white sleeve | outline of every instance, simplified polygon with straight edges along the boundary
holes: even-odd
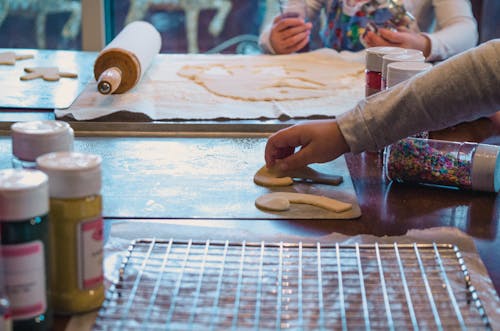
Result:
[[[423,33],[430,39],[431,45],[431,50],[427,60],[430,61],[442,60],[476,46],[478,39],[477,23],[473,16],[470,1],[468,0],[433,0],[432,4],[435,12],[436,24],[434,32],[430,33]]]
[[[500,39],[495,39],[440,63],[430,70],[420,74],[405,82],[398,84],[391,89],[375,94],[363,100],[352,110],[338,116],[337,121],[346,141],[354,153],[369,150],[377,150],[400,139],[422,131],[440,129],[493,114],[500,109]]]

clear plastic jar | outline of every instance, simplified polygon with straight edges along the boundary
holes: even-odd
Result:
[[[53,259],[54,263],[53,268],[51,298],[55,313],[68,314],[88,312],[99,308],[104,299],[103,270],[103,230],[101,186],[101,158],[97,155],[72,152],[57,152],[43,155],[37,158],[37,167],[48,175],[49,179],[50,211],[50,232],[52,237]]]
[[[65,151],[73,151],[73,146],[74,134],[73,130],[68,123],[62,121],[46,120],[41,121],[36,121],[20,122],[14,123],[11,127],[12,145],[12,154],[13,152],[12,165],[15,168],[25,168],[32,169],[36,168],[36,158],[41,155],[52,152]]]
[[[410,137],[399,141],[385,148],[384,155],[384,172],[387,178],[398,182],[415,183],[445,186],[473,190],[493,192],[498,192],[500,188],[500,146],[465,142],[454,142]]]

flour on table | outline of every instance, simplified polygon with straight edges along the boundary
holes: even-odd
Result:
[[[272,101],[301,100],[327,97],[338,94],[340,90],[344,90],[352,88],[353,79],[357,78],[362,73],[364,68],[360,63],[347,61],[339,57],[328,56],[322,59],[321,54],[308,55],[299,54],[283,56],[277,55],[273,57],[248,57],[248,59],[241,59],[240,63],[208,63],[201,65],[185,65],[176,73],[180,76],[187,78],[201,86],[214,95],[245,101]]]

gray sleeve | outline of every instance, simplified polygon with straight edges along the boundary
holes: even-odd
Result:
[[[500,39],[495,39],[454,57],[437,65],[432,69],[395,86],[391,89],[371,96],[359,102],[355,108],[337,117],[339,126],[352,152],[356,153],[368,150],[377,150],[404,137],[423,131],[441,129],[461,122],[470,121],[493,113],[500,110]]]

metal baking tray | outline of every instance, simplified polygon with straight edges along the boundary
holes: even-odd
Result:
[[[110,286],[92,330],[281,330],[466,330],[492,330],[489,321],[460,252],[456,246],[444,244],[356,244],[352,245],[291,243],[190,241],[139,239],[132,242],[120,269],[118,280]]]
[[[300,182],[288,187],[274,188],[267,188],[256,185],[253,181],[253,176],[264,164],[264,148],[268,137],[264,134],[208,133],[199,134],[193,133],[183,134],[178,131],[176,135],[160,137],[135,137],[105,136],[75,137],[74,151],[97,154],[102,157],[102,174],[103,216],[109,218],[161,218],[194,219],[351,219],[361,216],[354,187],[344,157],[324,164],[314,165],[315,169],[330,174],[342,175],[344,182],[338,186]],[[272,191],[284,191],[316,194],[352,203],[354,208],[348,212],[336,213],[315,206],[293,204],[288,212],[269,212],[258,209],[255,205],[255,201],[258,197]],[[0,168],[11,167],[11,148],[10,137],[0,137]]]

